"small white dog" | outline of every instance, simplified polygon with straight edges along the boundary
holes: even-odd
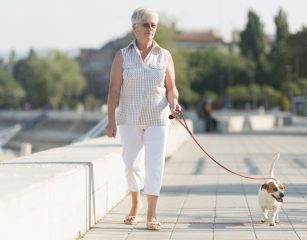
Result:
[[[284,193],[286,184],[282,183],[277,180],[276,181],[272,179],[267,181],[261,187],[258,192],[258,196],[259,204],[261,208],[262,212],[262,215],[261,222],[264,223],[268,220],[268,210],[272,210],[273,211],[272,215],[272,219],[270,223],[270,226],[275,226],[276,223],[279,223],[279,213],[280,207],[283,201]],[[271,166],[270,173],[270,177],[274,179],[274,170],[276,161],[279,159],[280,155],[278,152],[273,159]]]

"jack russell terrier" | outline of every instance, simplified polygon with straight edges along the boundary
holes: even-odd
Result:
[[[261,187],[258,192],[258,200],[262,211],[262,215],[261,222],[264,223],[268,220],[268,210],[272,210],[273,211],[270,226],[275,226],[276,223],[279,223],[279,214],[280,206],[282,205],[284,194],[286,184],[282,183],[277,180],[272,179],[265,182]],[[271,166],[270,173],[270,178],[274,178],[274,170],[276,161],[279,159],[280,155],[279,153],[274,156]]]

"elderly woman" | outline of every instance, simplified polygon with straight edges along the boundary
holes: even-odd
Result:
[[[178,92],[175,83],[174,64],[170,53],[161,47],[153,40],[158,26],[158,14],[151,9],[145,8],[140,8],[135,10],[131,18],[133,31],[136,39],[126,47],[117,52],[112,65],[110,76],[110,82],[108,100],[108,117],[109,123],[106,132],[108,137],[115,137],[117,132],[117,125],[121,136],[123,151],[123,159],[126,170],[126,176],[130,192],[131,190],[132,205],[130,211],[124,222],[126,224],[137,224],[140,219],[138,215],[142,205],[140,191],[144,188],[144,193],[147,197],[148,208],[147,211],[147,228],[151,230],[158,230],[162,228],[156,217],[156,207],[161,188],[165,157],[167,138],[170,121],[169,120],[169,114],[176,115],[181,108],[178,102]],[[143,181],[142,172],[142,161],[145,161],[145,181]],[[117,113],[115,118],[115,110],[119,100],[119,104]]]

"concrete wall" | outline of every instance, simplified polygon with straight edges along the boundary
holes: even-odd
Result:
[[[1,239],[46,240],[71,240],[76,238],[79,232],[84,233],[121,200],[128,192],[124,172],[124,168],[121,158],[121,147],[119,138],[113,139],[103,137],[96,139],[90,140],[59,148],[52,149],[13,160],[0,162],[0,233]],[[173,120],[169,136],[167,157],[169,157],[190,137],[181,125]]]
[[[291,125],[292,123],[292,115],[286,112],[272,111],[268,112],[256,111],[239,111],[223,110],[218,111],[214,111],[212,115],[217,122],[217,130],[224,133],[240,132],[259,131],[265,131],[272,130],[276,127],[280,126]]]
[[[47,118],[50,119],[58,121],[65,121],[69,120],[76,121],[76,119],[82,119],[92,121],[98,121],[105,117],[106,116],[106,112],[100,111],[81,111],[79,112],[75,111],[48,110],[46,113]],[[3,120],[9,119],[9,120],[13,119],[17,121],[26,122],[24,121],[29,120],[33,119],[43,113],[43,110],[30,110],[26,111],[22,110],[18,111],[19,110],[0,110],[0,119]]]

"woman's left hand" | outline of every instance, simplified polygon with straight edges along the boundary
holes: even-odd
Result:
[[[178,103],[173,106],[171,106],[171,111],[172,111],[171,115],[174,117],[176,117],[180,114],[181,110],[181,107]]]

